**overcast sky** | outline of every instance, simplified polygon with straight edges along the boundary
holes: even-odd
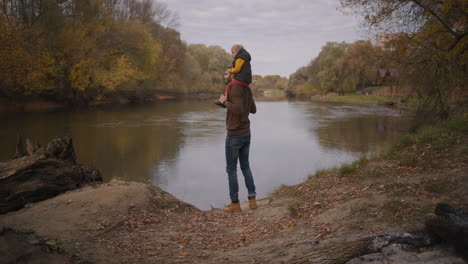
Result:
[[[169,9],[178,13],[180,17],[180,25],[177,29],[181,32],[181,38],[189,44],[201,43],[208,45],[218,45],[228,51],[233,44],[243,44],[252,56],[252,73],[261,75],[276,74],[287,77],[300,67],[306,65],[319,54],[321,48],[327,41],[342,41],[351,42],[363,38],[359,26],[359,18],[348,15],[343,15],[338,9],[340,0],[231,0],[227,1],[213,0],[156,0],[167,4]]]

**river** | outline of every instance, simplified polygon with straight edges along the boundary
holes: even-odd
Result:
[[[225,109],[216,106],[210,101],[165,101],[153,105],[137,106],[123,106],[95,110],[38,112],[32,113],[0,113],[1,126],[0,131],[0,160],[6,160],[14,156],[17,134],[44,144],[56,136],[72,135],[78,162],[96,167],[103,173],[105,180],[120,179],[143,182],[158,186],[179,198],[204,210],[229,204],[224,152],[225,128]],[[408,126],[408,119],[401,115],[400,110],[378,106],[349,105],[294,101],[257,102],[258,113],[251,116],[252,138],[250,160],[259,198],[268,196],[274,189],[283,184],[291,185],[299,183],[318,170],[336,167],[365,155],[373,155],[384,152]],[[246,193],[241,172],[239,168],[240,198],[246,201]]]

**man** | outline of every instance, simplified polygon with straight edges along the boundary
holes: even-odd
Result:
[[[250,131],[250,121],[248,117],[250,113],[256,114],[256,106],[252,96],[251,88],[237,84],[233,84],[230,92],[227,96],[223,95],[218,99],[227,109],[226,122],[227,134],[225,146],[226,164],[226,170],[228,175],[229,189],[231,204],[223,209],[227,212],[237,212],[241,211],[238,195],[239,189],[237,177],[237,160],[239,160],[242,173],[244,177],[246,186],[248,191],[249,207],[254,210],[257,207],[256,202],[256,194],[253,176],[249,164],[249,152],[251,136]],[[227,84],[233,80],[234,74],[230,72],[230,67],[225,72],[224,78]]]

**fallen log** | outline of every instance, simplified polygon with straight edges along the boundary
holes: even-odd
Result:
[[[409,233],[402,233],[371,236],[349,241],[337,241],[321,245],[310,243],[312,246],[308,252],[295,255],[288,263],[339,264],[345,263],[355,258],[374,253],[379,252],[384,248],[394,244],[398,244],[415,249],[435,245],[441,241],[454,246],[455,250],[464,258],[468,260],[468,213],[445,204],[438,204],[435,211],[436,217],[426,222],[426,229]],[[305,243],[310,244],[306,241]]]
[[[432,242],[424,231],[417,231],[410,233],[404,233],[379,235],[361,238],[356,240],[335,242],[324,245],[312,247],[308,252],[294,256],[288,263],[299,264],[307,263],[312,264],[342,264],[354,258],[365,255],[381,251],[383,248],[393,244],[403,244],[412,247],[417,248],[430,245]]]
[[[445,243],[453,246],[458,253],[462,255],[466,259],[468,259],[468,213],[445,204],[441,203],[436,206],[435,211],[436,217],[427,221],[426,223],[426,227],[431,234]]]
[[[71,137],[61,137],[53,140],[43,147],[29,140],[24,145],[21,138],[19,138],[14,159],[0,163],[0,214],[20,209],[27,204],[36,202],[50,198],[66,191],[78,188],[84,184],[98,181],[102,181],[102,174],[97,170],[77,163]]]

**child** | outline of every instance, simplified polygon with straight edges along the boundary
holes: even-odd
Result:
[[[234,78],[231,82],[227,84],[225,89],[224,96],[228,96],[229,93],[233,85],[238,84],[242,86],[248,87],[252,80],[252,74],[250,62],[251,58],[250,54],[244,49],[242,45],[237,44],[232,46],[231,51],[231,55],[233,59],[231,73],[234,73]],[[222,103],[218,101],[215,104],[222,107],[226,106]]]

